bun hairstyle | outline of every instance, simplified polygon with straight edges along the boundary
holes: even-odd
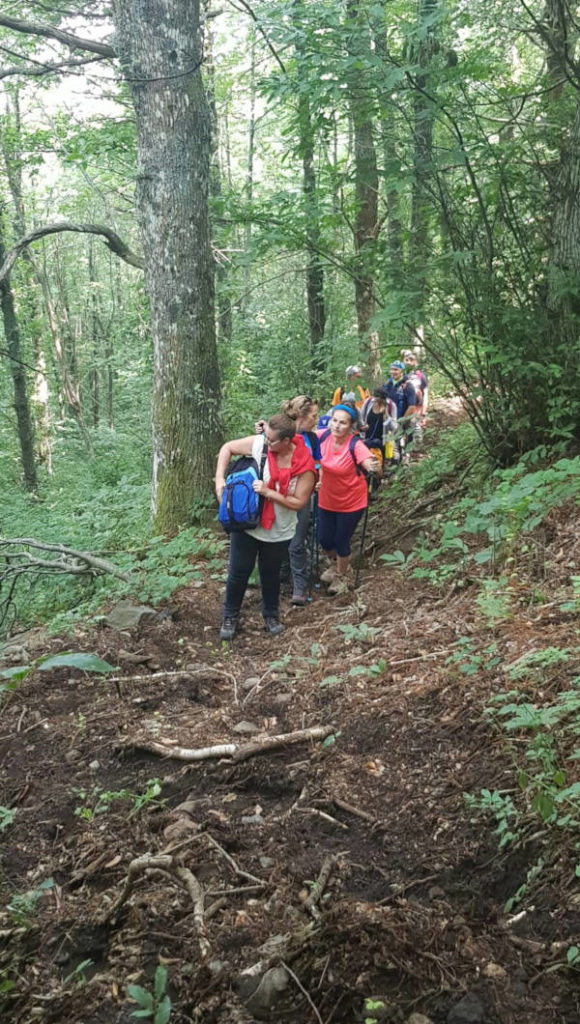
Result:
[[[299,395],[293,398],[285,400],[281,404],[282,413],[285,414],[295,421],[302,418],[308,414],[317,403],[317,401],[306,395]]]
[[[268,427],[273,431],[277,432],[280,440],[293,438],[296,432],[296,425],[294,420],[285,412],[281,412],[271,417],[268,421]]]

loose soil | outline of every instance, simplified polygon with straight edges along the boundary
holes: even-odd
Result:
[[[120,683],[65,669],[33,674],[11,695],[1,714],[0,804],[17,812],[2,834],[0,1007],[7,1022],[118,1024],[132,1020],[128,984],[151,989],[157,964],[166,965],[173,1024],[268,1021],[358,1024],[370,1018],[403,1023],[415,1012],[436,1023],[480,1021],[484,1024],[576,1024],[580,1018],[578,974],[565,968],[566,952],[580,937],[580,897],[574,872],[578,854],[560,835],[557,846],[539,825],[502,852],[489,822],[467,810],[463,793],[515,789],[514,765],[483,710],[491,694],[507,687],[500,667],[465,676],[448,660],[459,637],[470,637],[478,648],[494,640],[505,665],[533,647],[577,645],[577,621],[554,606],[532,604],[533,573],[522,574],[518,614],[491,630],[475,606],[476,587],[437,589],[403,577],[377,559],[388,542],[383,512],[373,511],[362,586],[332,601],[317,589],[305,610],[282,603],[286,632],[274,640],[262,631],[257,590],[247,592],[241,631],[231,647],[218,641],[222,581],[206,577],[200,589],[182,590],[169,607],[131,631],[78,630],[76,640],[42,640],[42,653],[73,649],[96,653],[119,668]],[[331,736],[261,753],[240,762],[227,756],[190,764],[146,750],[152,742],[197,749],[319,726],[333,727]],[[544,579],[572,572],[568,555],[576,528],[559,509],[543,549]],[[508,916],[503,905],[523,885],[540,854],[550,867]],[[132,860],[163,855],[170,859],[138,873],[128,898],[116,908]],[[188,868],[203,891],[204,922],[192,890],[177,877],[180,868]],[[391,534],[414,536],[413,516],[392,522]],[[428,512],[445,514],[445,486]],[[372,1013],[364,1005],[371,998],[385,1005]],[[347,674],[359,664],[372,668],[368,674]],[[565,685],[568,668],[549,685]]]

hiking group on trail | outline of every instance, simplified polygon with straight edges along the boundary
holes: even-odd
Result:
[[[370,495],[380,484],[385,464],[395,468],[408,459],[407,445],[419,443],[428,402],[428,379],[418,367],[415,353],[409,350],[391,364],[389,379],[372,393],[356,382],[363,374],[356,364],[346,368],[346,385],[335,389],[331,408],[321,417],[317,401],[304,394],[283,402],[280,413],[255,423],[255,434],[226,442],[219,451],[214,484],[219,505],[218,518],[231,539],[220,639],[231,642],[237,632],[239,615],[249,580],[257,562],[261,591],[261,609],[266,631],[275,637],[284,630],[279,613],[281,568],[288,558],[293,582],[292,605],[307,605],[319,545],[328,561],[319,581],[327,585],[330,596],[345,593],[351,585],[351,540],[363,516],[363,539]]]

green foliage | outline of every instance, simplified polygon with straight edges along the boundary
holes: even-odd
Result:
[[[168,1024],[171,1014],[171,1001],[169,996],[166,992],[167,984],[167,969],[158,964],[155,974],[153,992],[137,985],[127,985],[127,991],[130,998],[139,1005],[140,1009],[133,1011],[130,1016],[137,1018],[151,1018],[153,1024]]]
[[[492,815],[496,821],[495,833],[499,838],[499,845],[500,849],[509,844],[519,836],[519,824],[521,817],[510,796],[503,794],[496,790],[492,791],[483,788],[477,797],[464,792],[464,800],[469,808],[487,815]]]
[[[381,627],[370,627],[364,621],[356,625],[349,624],[343,625],[338,625],[333,628],[337,631],[342,633],[346,643],[358,642],[363,643],[370,643],[380,635],[383,631]]]
[[[114,671],[114,666],[93,654],[80,653],[65,653],[58,655],[41,656],[28,665],[16,666],[0,671],[0,677],[10,680],[9,683],[0,685],[0,692],[13,689],[24,679],[35,671],[46,671],[61,667],[74,668],[87,672],[107,675]]]
[[[7,808],[3,806],[0,806],[0,832],[5,830],[13,821],[16,815],[16,809]]]
[[[467,676],[475,675],[484,670],[491,671],[500,664],[501,659],[497,654],[497,644],[493,642],[479,652],[474,641],[468,637],[464,636],[459,638],[455,645],[457,649],[447,658],[445,663],[449,665],[458,665],[460,671]]]
[[[6,908],[10,915],[15,925],[20,927],[29,928],[31,925],[30,917],[34,915],[37,909],[38,902],[45,893],[54,887],[54,879],[50,877],[42,882],[36,889],[20,894],[14,894]]]
[[[83,789],[73,789],[73,793],[85,802],[76,806],[74,812],[75,816],[86,821],[91,821],[97,816],[108,812],[115,801],[128,801],[132,803],[132,808],[128,815],[128,819],[150,805],[159,806],[157,798],[161,792],[161,784],[159,779],[154,778],[147,781],[145,790],[141,793],[137,794],[127,789],[123,789],[119,791],[104,791],[96,784],[90,793]]]

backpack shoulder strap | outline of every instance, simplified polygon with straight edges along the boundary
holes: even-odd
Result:
[[[320,437],[319,441],[321,445],[325,440],[327,440],[331,433],[331,431],[328,427]]]

